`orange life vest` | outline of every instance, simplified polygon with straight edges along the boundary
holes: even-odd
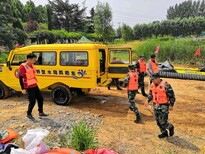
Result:
[[[24,67],[26,71],[26,78],[27,80],[23,82],[27,83],[28,86],[32,85],[37,84],[36,73],[36,69],[34,65],[32,63],[32,68],[27,65],[26,63],[22,63],[22,64]]]
[[[142,60],[139,59],[138,61],[140,65],[140,72],[146,72],[147,67],[145,62],[146,61]]]
[[[138,88],[138,73],[136,71],[134,72],[129,71],[128,73],[129,77],[129,81],[127,89],[130,90],[137,90]]]
[[[68,148],[60,148],[58,149],[52,150],[49,152],[45,154],[81,154],[81,153],[75,150]]]
[[[148,61],[150,62],[153,72],[154,73],[155,73],[159,72],[158,65],[157,59],[156,61],[155,59],[155,63],[150,60]]]
[[[19,134],[13,130],[7,129],[9,130],[5,130],[8,132],[8,135],[5,139],[1,140],[0,139],[0,143],[4,144],[9,142],[13,140],[14,139],[18,138],[19,136]]]
[[[162,80],[160,84],[157,86],[153,83],[151,85],[150,90],[152,91],[153,101],[155,103],[159,105],[161,104],[165,104],[168,103],[169,99],[168,101],[168,96],[167,96],[165,87],[166,85],[166,81],[164,81]]]

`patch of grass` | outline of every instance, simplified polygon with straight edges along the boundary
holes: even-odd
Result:
[[[118,44],[125,44],[126,42],[122,39],[115,39],[113,44],[117,45]]]
[[[114,47],[119,48],[132,48],[133,50],[133,47],[136,47],[142,43],[142,41],[139,41],[137,40],[125,42],[124,40],[120,40],[118,41],[108,45],[109,47],[116,48]]]
[[[95,136],[95,132],[94,128],[93,128],[89,126],[84,122],[81,122],[77,124],[73,126],[72,125],[72,129],[68,136],[65,136],[61,137],[61,142],[60,142],[62,147],[68,147],[68,145],[72,148],[79,151],[84,151],[88,149],[95,149],[97,147],[98,143]]]
[[[152,39],[144,41],[142,44],[136,47],[133,47],[134,52],[138,55],[136,56],[144,55],[146,60],[148,60],[150,55],[155,52],[155,50],[156,46],[160,45],[159,54],[157,55],[157,59],[162,62],[163,60],[164,62],[167,58],[170,61],[175,62],[181,64],[187,64],[196,63],[199,65],[205,57],[205,47],[203,41],[199,42],[192,39],[188,39],[186,38],[182,39],[168,38],[167,39],[165,38],[161,39],[160,38],[156,39]],[[201,56],[197,58],[194,59],[194,56],[195,52],[200,46],[201,52]]]
[[[66,148],[64,147],[70,147],[69,138],[69,136],[61,136],[60,141],[61,148],[62,147]]]

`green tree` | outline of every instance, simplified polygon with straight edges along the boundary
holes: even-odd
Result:
[[[116,36],[117,38],[121,38],[122,36],[122,30],[121,32],[122,27],[120,25],[116,30]]]
[[[16,27],[15,23],[19,22],[18,21],[18,19],[14,16],[17,14],[15,14],[13,6],[11,4],[11,0],[3,0],[5,1],[0,1],[0,22],[0,45],[2,45],[7,47],[10,49],[12,49],[15,44],[18,43],[23,44],[24,42],[25,37],[26,39],[26,34],[21,30]]]
[[[22,26],[21,22],[25,14],[23,10],[24,7],[22,3],[18,0],[11,0],[11,6],[13,10],[12,9],[13,16],[15,19],[14,23],[13,21],[13,26],[14,28],[18,28],[22,30],[23,30],[23,26]]]
[[[37,23],[46,23],[48,19],[47,18],[47,7],[45,6],[40,5],[36,7],[37,15],[37,20],[35,20],[39,22]]]
[[[167,19],[168,19],[181,18],[179,19],[185,18],[201,16],[204,16],[205,18],[205,2],[204,0],[200,1],[201,0],[195,1],[190,0],[183,2],[179,4],[174,5],[176,6],[171,6],[167,11]]]
[[[143,38],[149,37],[148,36],[149,32],[148,34],[149,29],[149,25],[147,24],[143,24],[141,28],[141,33],[143,34],[141,34]]]
[[[205,0],[203,0],[201,3],[201,4],[198,9],[198,16],[204,16],[205,18]]]
[[[94,8],[91,8],[90,12],[90,16],[87,16],[86,19],[86,27],[85,32],[88,33],[94,33],[94,18],[95,12]]]
[[[151,28],[151,34],[155,35],[156,39],[161,33],[161,23],[158,21],[156,21],[152,23]]]
[[[142,37],[142,32],[141,34],[142,29],[142,25],[138,24],[136,24],[133,29],[134,38],[137,39],[141,39]]]
[[[123,24],[121,28],[122,38],[126,41],[133,40],[134,38],[133,31],[131,27],[125,24]]]
[[[41,23],[46,23],[47,19],[47,14],[46,7],[41,5],[37,6],[35,6],[34,2],[31,0],[27,1],[27,2],[24,7],[24,12],[25,14],[24,21],[28,22],[32,20],[34,20],[38,22],[38,23],[43,22]]]
[[[18,0],[11,0],[11,4],[13,9],[13,12],[15,12],[16,17],[20,18],[24,23],[26,21],[23,20],[25,15],[24,9],[24,5]]]
[[[77,32],[84,32],[85,30],[85,22],[86,24],[84,13],[85,15],[84,11],[85,13],[86,8],[80,9],[80,6],[78,4],[74,4],[72,5],[73,7],[72,18],[72,22],[71,26],[72,24],[70,31]]]
[[[33,20],[36,20],[37,22],[38,15],[38,11],[37,13],[36,7],[33,1],[32,0],[28,0],[30,1],[27,1],[24,7],[25,16],[24,19],[26,22]]]
[[[48,30],[52,30],[53,29],[52,20],[52,11],[50,5],[47,5],[47,20],[48,18],[47,22],[48,26]]]
[[[84,7],[80,9],[80,6],[77,4],[70,4],[68,0],[65,0],[65,2],[62,0],[55,0],[53,1],[49,1],[49,4],[51,8],[52,12],[52,25],[53,29],[62,29],[62,28],[68,31],[68,32],[73,31],[77,32],[78,31],[84,31],[85,24],[85,20],[84,13],[86,9],[85,7]]]
[[[103,42],[104,41],[111,41],[113,38],[115,34],[113,29],[112,26],[112,12],[110,7],[108,3],[106,3],[98,2],[97,7],[96,5],[94,20],[94,25],[95,33],[102,35]]]

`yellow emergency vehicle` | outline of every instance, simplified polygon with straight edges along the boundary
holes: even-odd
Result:
[[[33,45],[15,49],[11,51],[8,57],[7,63],[0,65],[0,98],[6,98],[10,95],[10,90],[21,91],[19,80],[19,68],[20,64],[26,61],[26,57],[28,53],[34,53],[37,57],[36,67],[38,84],[39,88],[43,91],[51,91],[51,95],[54,102],[60,105],[68,105],[71,101],[72,97],[72,93],[78,92],[84,93],[89,92],[90,89],[99,86],[106,86],[110,82],[110,78],[124,78],[127,73],[128,69],[128,65],[132,63],[131,49],[127,48],[110,48],[103,44],[96,44],[92,43],[90,44],[67,44]],[[121,63],[117,63],[111,64],[113,57],[117,58]]]

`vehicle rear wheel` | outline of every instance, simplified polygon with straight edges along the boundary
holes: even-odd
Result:
[[[63,86],[58,86],[53,89],[51,95],[54,102],[59,105],[69,105],[71,101],[72,97],[70,89],[68,87],[61,85]]]
[[[4,99],[8,97],[10,94],[9,88],[1,82],[0,83],[0,99]]]

